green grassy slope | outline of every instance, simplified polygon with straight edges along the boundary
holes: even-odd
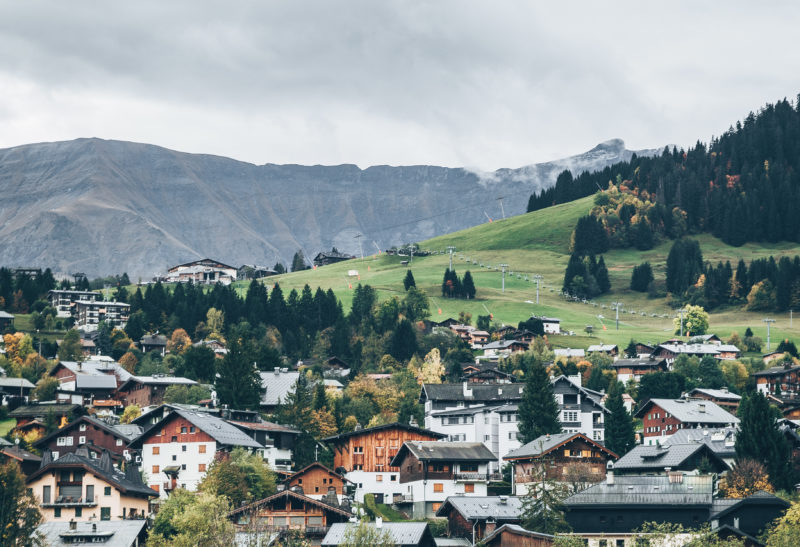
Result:
[[[664,242],[654,249],[643,252],[633,249],[613,250],[604,255],[612,284],[612,292],[597,299],[596,305],[566,301],[555,293],[561,285],[567,260],[570,235],[578,218],[588,212],[592,205],[592,197],[531,213],[482,225],[419,243],[422,248],[442,252],[449,245],[455,246],[454,267],[461,276],[466,269],[471,270],[477,289],[477,298],[472,301],[442,299],[440,288],[444,271],[450,261],[445,253],[416,258],[407,267],[400,263],[408,258],[382,255],[352,260],[320,268],[269,278],[265,283],[279,282],[286,295],[292,288],[301,289],[306,282],[312,287],[332,288],[348,311],[352,300],[352,290],[359,282],[376,288],[382,298],[403,294],[402,282],[406,269],[412,270],[418,286],[432,298],[432,315],[434,319],[456,317],[460,311],[471,313],[474,319],[491,311],[496,323],[515,324],[533,314],[555,316],[562,319],[562,329],[575,332],[576,336],[551,337],[554,346],[581,347],[600,342],[626,344],[632,338],[642,341],[660,341],[672,335],[672,320],[660,316],[673,313],[663,299],[652,299],[628,289],[632,267],[646,260],[650,262],[657,278],[664,278],[666,257],[672,242]],[[713,262],[730,260],[734,266],[741,257],[747,261],[761,257],[800,254],[800,246],[784,243],[772,245],[748,244],[734,249],[706,233],[694,237],[699,241],[705,259]],[[742,334],[748,326],[767,341],[763,314],[737,310],[712,314],[711,330],[726,338],[734,330]],[[769,315],[778,321],[772,325],[773,349],[780,338],[800,336],[800,323],[790,326],[789,314]],[[614,328],[614,312],[607,307],[613,301],[621,301],[626,311],[621,314],[619,331]],[[539,306],[535,304],[535,286],[529,274],[543,275]],[[500,263],[506,263],[514,274],[507,274],[505,292],[501,291],[502,275],[495,267]],[[596,330],[591,337],[582,331],[587,324]],[[348,276],[350,270],[357,270],[358,276]]]

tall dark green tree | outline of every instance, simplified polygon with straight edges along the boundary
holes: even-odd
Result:
[[[766,467],[771,482],[776,489],[783,489],[788,491],[793,488],[795,476],[792,465],[791,448],[785,437],[778,427],[778,419],[783,416],[778,410],[770,406],[766,398],[760,392],[756,392],[751,395],[743,397],[737,412],[740,422],[735,445],[737,461],[748,459],[759,461]]]
[[[633,419],[627,410],[624,405],[622,396],[624,389],[620,382],[614,382],[610,387],[608,394],[609,396],[606,402],[606,407],[610,413],[605,424],[605,446],[620,456],[622,456],[635,446],[635,436]]]
[[[467,270],[464,274],[462,281],[462,289],[464,297],[468,299],[474,299],[476,294],[476,290],[473,279],[469,270]]]
[[[684,238],[674,241],[667,258],[666,271],[666,283],[668,291],[677,295],[681,295],[692,285],[696,283],[698,278],[703,272],[703,259],[701,250],[697,241],[689,238]]]
[[[523,444],[531,441],[542,435],[558,433],[562,430],[559,419],[559,408],[555,400],[552,384],[545,366],[532,355],[526,354],[523,358],[523,364],[525,368],[525,384],[519,408],[519,433]]]
[[[291,266],[291,270],[292,272],[305,270],[309,268],[307,264],[302,250],[299,250],[294,254]]]
[[[637,266],[634,266],[631,277],[630,289],[639,292],[646,292],[650,284],[654,279],[654,278],[651,266],[649,262],[645,262]]]
[[[416,287],[416,285],[414,277],[412,271],[409,269],[407,272],[403,282],[404,286],[404,288],[407,292],[411,287]]]
[[[604,294],[610,291],[611,286],[607,268],[603,256],[598,259],[596,271],[593,273],[597,283],[599,294]]]
[[[603,254],[609,248],[607,235],[602,223],[597,217],[590,215],[579,218],[572,236],[571,252],[580,256]]]
[[[226,404],[235,409],[257,409],[260,401],[262,390],[261,379],[255,364],[251,344],[235,329],[228,338],[227,353],[219,366],[219,376],[216,383],[217,392],[220,403]]]
[[[293,450],[293,463],[296,469],[300,469],[315,461],[315,446],[316,442],[311,434],[315,429],[312,411],[314,407],[314,399],[313,390],[305,375],[301,373],[298,378],[294,391],[290,391],[286,398],[282,403],[277,412],[277,418],[280,423],[291,425],[300,430],[301,434],[297,436]]]
[[[389,353],[396,359],[401,362],[407,361],[418,351],[418,344],[416,335],[416,331],[411,323],[406,319],[402,319],[397,325],[390,338]]]

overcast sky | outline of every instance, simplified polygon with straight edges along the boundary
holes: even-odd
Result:
[[[800,56],[796,42],[800,2],[612,2],[601,2],[397,1],[281,1],[34,1],[0,0],[0,147],[86,137],[148,142],[187,152],[219,154],[255,163],[355,164],[433,164],[488,169],[520,166],[580,153],[605,140],[619,137],[632,149],[691,144],[719,134],[753,109],[800,92]]]

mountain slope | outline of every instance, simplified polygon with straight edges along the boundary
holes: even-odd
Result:
[[[146,279],[173,264],[207,256],[232,264],[289,262],[294,252],[302,248],[308,257],[333,246],[358,255],[360,241],[365,252],[444,234],[486,222],[486,216],[501,217],[500,196],[507,216],[523,213],[530,192],[551,186],[560,170],[595,170],[632,157],[621,140],[606,141],[587,153],[552,162],[481,174],[464,169],[424,166],[359,168],[355,166],[254,165],[216,156],[187,154],[145,144],[91,139],[35,144],[0,150],[0,242],[0,264],[11,266],[48,266],[65,273],[81,271],[93,276],[124,272]]]

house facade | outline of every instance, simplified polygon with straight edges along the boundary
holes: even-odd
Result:
[[[334,450],[334,470],[343,475],[355,485],[355,500],[362,503],[366,493],[373,493],[378,503],[393,499],[394,495],[404,493],[399,480],[399,469],[391,464],[403,443],[410,441],[433,441],[445,438],[443,434],[403,423],[395,423],[357,430],[330,437],[323,440]]]
[[[87,331],[95,330],[100,322],[103,321],[110,326],[114,328],[124,328],[129,317],[130,309],[130,305],[126,303],[95,300],[80,300],[75,303],[74,308],[75,325]]]
[[[125,406],[133,404],[143,407],[159,405],[164,402],[164,396],[167,388],[172,385],[183,385],[188,386],[197,385],[196,381],[180,377],[158,376],[132,376],[117,389],[117,397],[124,402]]]
[[[170,283],[188,283],[213,285],[218,282],[224,285],[228,285],[237,279],[237,268],[233,267],[212,259],[206,258],[194,261],[174,266],[168,269],[167,273],[164,280]]]
[[[294,490],[301,489],[300,493],[304,495],[318,500],[331,495],[331,492],[341,502],[346,494],[347,486],[351,483],[345,477],[326,467],[319,462],[315,462],[296,472],[286,479],[285,483],[288,488]]]
[[[131,456],[128,446],[132,439],[125,435],[121,431],[102,421],[90,416],[83,416],[35,442],[34,446],[43,452],[48,450],[54,459],[68,453],[76,453],[82,446],[91,445],[90,455],[101,453],[104,449],[115,455],[117,459]]]
[[[657,444],[663,442],[678,431],[684,429],[693,429],[702,427],[711,428],[719,428],[732,427],[738,425],[739,419],[712,402],[703,400],[685,399],[651,399],[641,406],[634,416],[643,420],[643,426],[644,444]]]
[[[100,301],[102,297],[100,293],[92,291],[54,290],[48,291],[48,299],[51,307],[55,309],[57,318],[68,318],[77,315],[75,311],[75,306],[78,301],[90,302],[93,301]]]
[[[638,383],[643,375],[655,372],[664,372],[668,371],[668,365],[666,359],[653,359],[649,358],[621,358],[612,363],[611,366],[617,373],[617,380],[626,384],[632,380]]]
[[[610,413],[601,402],[604,394],[581,387],[580,382],[580,376],[569,377],[559,376],[553,380],[553,392],[559,407],[559,419],[564,433],[582,433],[593,440],[600,442],[604,441],[605,435],[605,423],[606,415]]]
[[[394,496],[392,501],[397,505],[410,507],[412,518],[432,518],[448,497],[457,495],[470,496],[487,496],[487,483],[493,478],[489,470],[489,462],[493,462],[496,456],[482,443],[427,441],[405,442],[391,462],[392,466],[399,469],[399,481],[404,489],[404,493]]]
[[[519,524],[523,513],[523,505],[522,498],[514,496],[490,496],[486,497],[472,496],[452,496],[447,499],[437,512],[436,516],[447,518],[448,536],[452,538],[463,538],[469,541],[474,545],[493,532],[499,527],[505,524]]]

